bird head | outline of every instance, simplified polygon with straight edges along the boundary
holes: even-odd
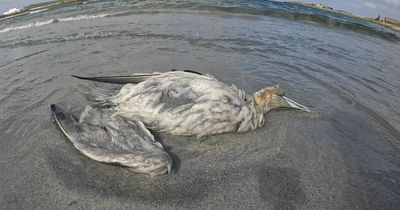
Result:
[[[305,111],[310,111],[312,110],[307,107],[302,105],[286,97],[285,96],[285,89],[278,85],[274,85],[276,86],[272,86],[264,88],[254,93],[252,96],[258,108],[264,112],[265,113],[273,109],[278,108],[292,108]]]

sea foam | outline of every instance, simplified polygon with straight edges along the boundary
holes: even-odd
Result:
[[[106,14],[88,15],[80,15],[71,17],[59,18],[55,18],[47,20],[34,22],[35,23],[30,23],[23,25],[17,26],[13,26],[5,28],[0,30],[0,33],[4,33],[6,32],[13,31],[30,28],[33,27],[43,26],[45,25],[52,24],[60,22],[64,22],[75,21],[93,19],[104,18],[112,15],[113,14],[104,13]]]

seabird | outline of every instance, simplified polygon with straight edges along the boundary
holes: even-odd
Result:
[[[90,158],[102,162],[125,166],[133,172],[149,174],[153,176],[171,172],[172,160],[161,144],[155,140],[149,129],[156,132],[162,132],[175,135],[194,136],[201,138],[212,135],[230,132],[244,132],[256,129],[264,124],[264,113],[277,108],[292,108],[306,111],[310,111],[310,109],[284,96],[286,92],[279,86],[273,86],[264,88],[251,95],[233,85],[229,85],[220,81],[208,74],[202,74],[194,71],[187,70],[183,71],[172,71],[163,73],[137,74],[130,76],[90,77],[72,76],[80,79],[117,84],[125,84],[116,95],[101,97],[101,101],[95,109],[88,105],[79,120],[65,112],[57,105],[51,105],[51,110],[57,124],[61,130],[77,149]]]

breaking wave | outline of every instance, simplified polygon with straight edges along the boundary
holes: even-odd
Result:
[[[84,20],[95,19],[104,18],[112,15],[113,14],[104,13],[106,14],[90,15],[80,15],[72,17],[58,18],[49,19],[44,21],[39,21],[32,23],[24,24],[26,25],[14,26],[8,27],[1,30],[0,29],[0,33],[4,33],[6,32],[19,30],[24,29],[52,24],[60,22],[64,22],[75,21]]]

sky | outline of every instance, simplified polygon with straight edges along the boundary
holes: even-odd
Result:
[[[350,12],[357,15],[372,17],[377,17],[380,13],[383,17],[385,16],[394,18],[400,20],[400,0],[316,0],[296,0],[299,1],[309,3],[321,3],[332,7],[338,9]],[[49,1],[47,0],[0,0],[0,15],[12,8],[20,8],[31,4]]]
[[[0,0],[0,14],[2,14],[10,9],[15,8],[19,8],[32,4],[36,3],[47,2],[51,0]]]
[[[400,0],[316,0],[318,1],[312,0],[297,0],[299,1],[309,3],[321,3],[332,7],[336,9],[347,11],[360,16],[377,17],[380,13],[382,17],[389,17],[394,18],[400,20]]]

